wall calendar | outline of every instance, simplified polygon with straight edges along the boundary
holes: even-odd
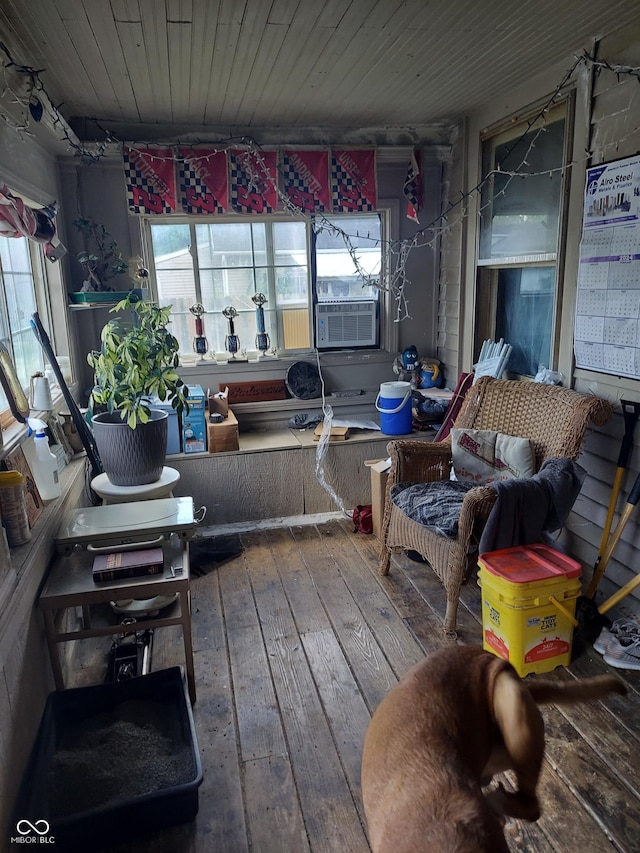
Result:
[[[633,156],[586,170],[587,174],[577,291],[574,345],[576,367],[627,377],[640,378],[640,156]]]

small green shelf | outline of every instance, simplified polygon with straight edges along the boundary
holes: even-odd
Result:
[[[128,293],[134,293],[141,299],[147,299],[149,295],[148,289],[134,288],[130,291],[87,292],[73,292],[69,294],[70,301],[75,304],[87,304],[110,303],[114,304],[126,297]]]

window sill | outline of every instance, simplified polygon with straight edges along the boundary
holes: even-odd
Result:
[[[0,660],[5,658],[8,650],[15,643],[15,639],[36,600],[39,589],[55,551],[55,538],[63,517],[67,511],[82,504],[85,481],[85,459],[84,455],[66,465],[60,476],[62,491],[61,496],[47,504],[32,530],[32,539],[24,545],[11,549],[11,563],[6,574],[0,581]]]
[[[241,374],[280,371],[285,370],[292,364],[298,361],[306,361],[317,363],[317,358],[315,350],[294,355],[288,355],[271,358],[229,364],[228,362],[205,359],[203,363],[196,363],[188,356],[181,360],[180,369],[190,373],[209,372],[213,374],[223,371],[227,377],[230,371]],[[319,363],[335,366],[363,363],[388,363],[394,359],[395,355],[383,349],[354,349],[337,351],[318,351]]]
[[[2,441],[0,445],[0,459],[22,442],[27,435],[29,428],[27,424],[18,422],[12,418],[8,425],[2,428]],[[53,411],[57,413],[68,408],[64,397],[56,383],[51,388],[53,407]],[[33,410],[28,415],[32,418],[37,418],[45,420],[52,414]],[[76,386],[73,382],[69,388],[72,393],[76,390]]]

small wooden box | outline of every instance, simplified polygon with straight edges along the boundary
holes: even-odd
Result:
[[[372,514],[373,534],[380,539],[380,535],[385,506],[386,488],[390,466],[388,460],[383,460],[365,461],[365,465],[370,466],[371,476],[371,492]]]
[[[222,423],[207,423],[207,444],[209,453],[213,453],[233,451],[239,450],[239,436],[238,423],[233,411],[229,408],[227,416]]]
[[[338,426],[331,428],[328,440],[331,442],[338,441],[342,441],[348,439],[350,434],[350,431],[348,427]],[[315,429],[314,434],[314,440],[319,441],[323,432],[324,424],[320,422]]]

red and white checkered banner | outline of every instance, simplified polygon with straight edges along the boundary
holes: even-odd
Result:
[[[132,148],[124,146],[123,151],[123,161],[127,199],[129,211],[136,214],[166,214],[174,212],[176,208],[175,158],[171,148]]]
[[[332,212],[337,213],[362,212],[375,211],[377,204],[376,177],[376,165],[375,148],[361,150],[333,149],[331,153],[331,190]]]
[[[278,194],[278,181],[290,203],[304,213],[331,213],[374,212],[377,206],[376,149],[303,150],[284,148],[280,150],[280,171],[278,167],[279,152],[237,148],[222,151],[217,149],[181,146],[175,151],[171,148],[145,148],[123,146],[123,160],[127,200],[130,213],[138,214],[170,214],[178,210],[188,214],[223,214],[229,211],[253,214],[272,213],[282,206]]]
[[[189,214],[219,214],[226,213],[228,208],[228,183],[226,150],[222,150],[180,147],[178,151],[179,156],[177,161],[178,183],[182,211]]]
[[[325,213],[331,211],[331,199],[329,185],[329,150],[301,150],[283,149],[281,153],[281,174],[284,192],[291,204],[305,213]]]
[[[274,212],[277,207],[278,198],[277,189],[277,151],[264,152],[259,150],[231,149],[228,152],[230,205],[238,213],[250,213],[257,214]]]
[[[403,192],[407,202],[406,217],[412,220],[419,224],[418,213],[422,205],[422,185],[421,162],[421,152],[412,151],[411,157],[403,188]]]

